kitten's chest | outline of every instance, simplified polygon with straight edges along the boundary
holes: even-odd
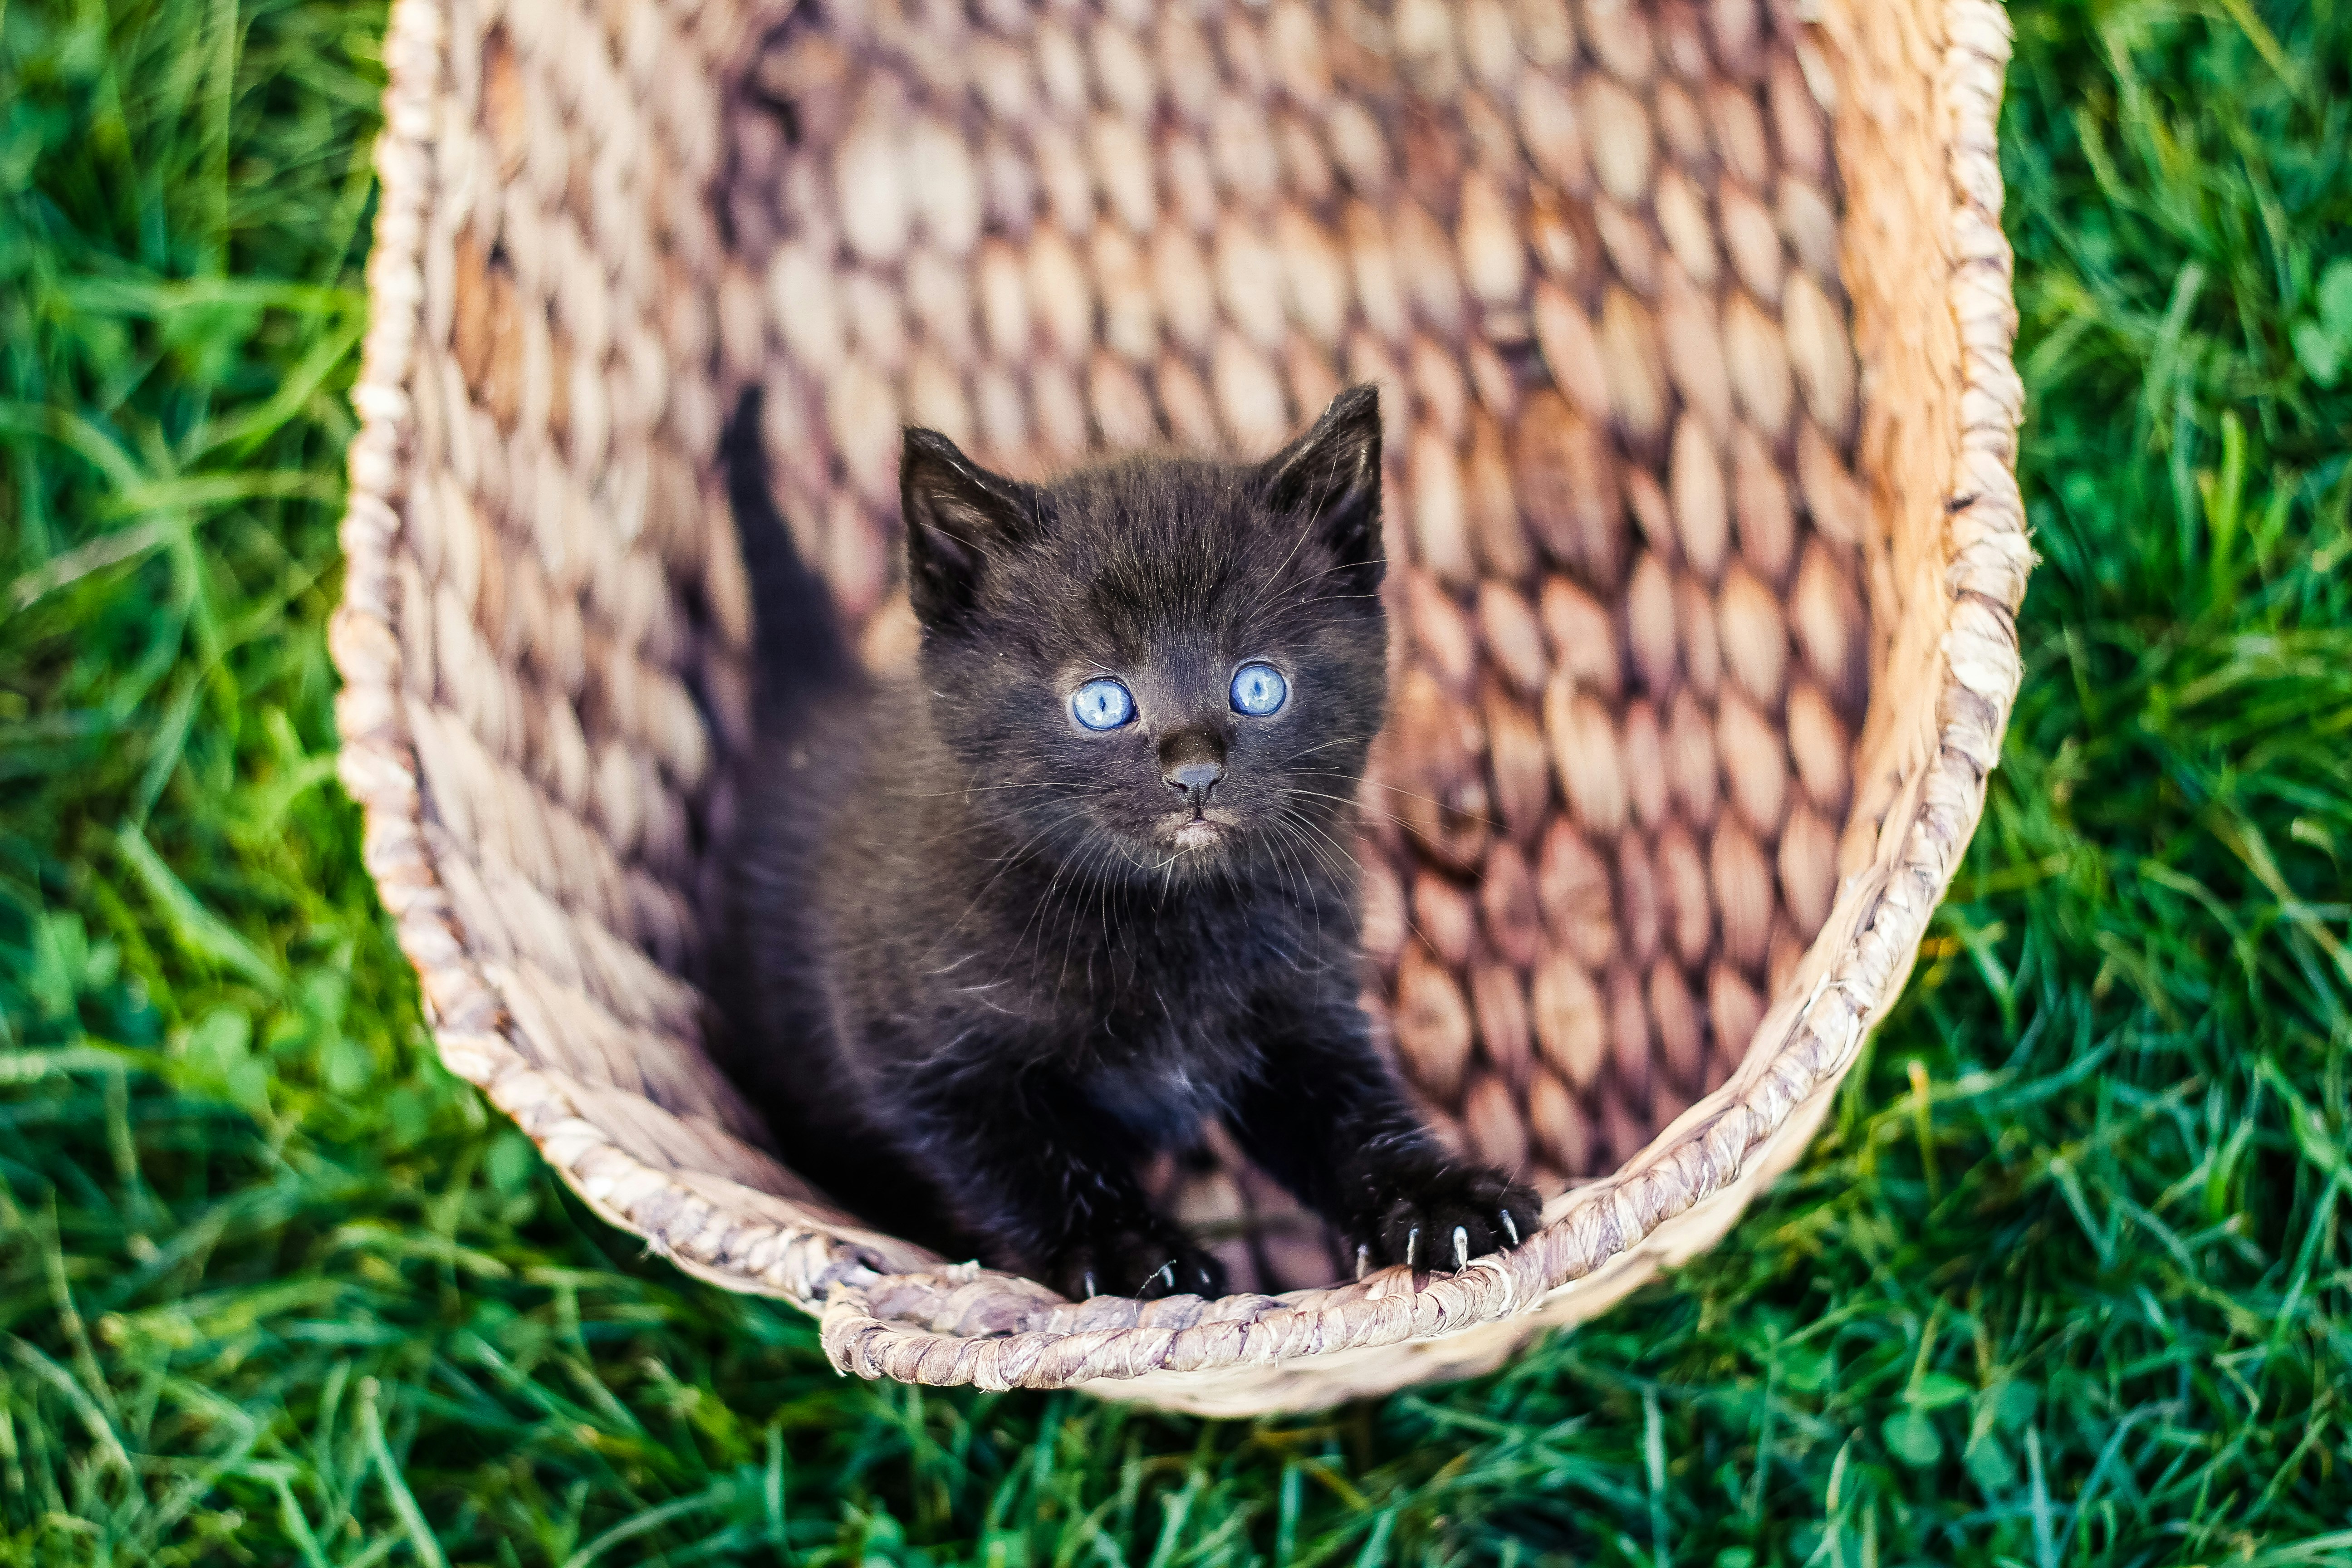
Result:
[[[1158,1142],[1231,1107],[1255,1069],[1270,997],[1290,1011],[1308,995],[1349,1001],[1354,994],[1354,948],[1344,939],[1352,923],[1291,901],[1271,902],[1234,889],[1225,897],[1056,899],[1049,887],[1032,900],[1011,889],[1001,910],[984,907],[955,963],[929,973],[930,1034],[998,1038],[1029,1062],[1051,1065],[1104,1116]]]
[[[1098,984],[1063,991],[1054,999],[1069,1061],[1094,1104],[1123,1125],[1160,1136],[1174,1135],[1229,1107],[1254,1069],[1261,1030],[1257,1004],[1270,987],[1287,984],[1293,991],[1311,984],[1308,958],[1288,936],[1246,921],[1199,930],[1164,921],[1135,921],[1117,930],[1092,970]]]
[[[1088,954],[1082,974],[1065,971],[1058,978],[1056,1003],[1129,1040],[1149,1040],[1168,1049],[1205,1048],[1207,1040],[1242,1026],[1254,1001],[1276,988],[1292,992],[1331,965],[1330,943],[1317,942],[1317,921],[1296,910],[1249,902],[1191,908],[1145,908],[1093,926],[1080,939]]]
[[[1202,1022],[1195,1030],[1165,1029],[1141,1038],[1122,1040],[1108,1035],[1081,1055],[1076,1078],[1087,1099],[1110,1120],[1158,1143],[1180,1135],[1230,1106],[1248,1071],[1250,1044],[1237,1019],[1221,1028]]]

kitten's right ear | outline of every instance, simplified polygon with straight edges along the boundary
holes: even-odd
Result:
[[[1024,535],[1034,522],[1037,501],[1035,488],[992,474],[971,461],[947,437],[923,427],[904,430],[900,479],[902,513],[906,527],[910,601],[919,619],[927,628],[946,629],[972,609],[992,557]]]
[[[1377,388],[1366,384],[1341,392],[1307,433],[1260,467],[1266,505],[1277,514],[1298,519],[1314,529],[1342,566],[1358,570],[1377,584],[1383,563],[1381,538],[1381,431]]]

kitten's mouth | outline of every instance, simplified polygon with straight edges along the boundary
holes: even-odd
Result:
[[[1226,842],[1234,829],[1229,821],[1220,820],[1222,814],[1175,819],[1164,825],[1157,836],[1181,852],[1189,853],[1211,849]]]

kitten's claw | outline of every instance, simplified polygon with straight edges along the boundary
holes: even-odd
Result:
[[[1188,1292],[1212,1298],[1223,1294],[1225,1283],[1222,1264],[1213,1256],[1189,1244],[1178,1234],[1129,1234],[1080,1244],[1041,1269],[1039,1277],[1071,1300],[1080,1301],[1106,1296],[1149,1300]]]
[[[1368,1244],[1360,1244],[1356,1249],[1355,1270],[1355,1277],[1359,1281],[1365,1278],[1370,1268],[1370,1249]]]
[[[1516,1247],[1534,1233],[1542,1208],[1536,1192],[1497,1171],[1454,1163],[1439,1155],[1409,1157],[1373,1173],[1370,1204],[1349,1225],[1355,1235],[1367,1237],[1370,1268],[1402,1263],[1410,1268],[1461,1271],[1473,1260]],[[1423,1260],[1420,1240],[1425,1231],[1431,1238],[1433,1256]]]
[[[1225,1283],[1223,1268],[1214,1257],[1181,1242],[1171,1242],[1172,1256],[1164,1255],[1164,1261],[1148,1274],[1135,1294],[1139,1300],[1150,1300],[1188,1292],[1210,1299],[1223,1294]]]

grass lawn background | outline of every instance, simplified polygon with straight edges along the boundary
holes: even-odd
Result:
[[[583,1214],[514,1133],[434,1064],[411,982],[358,862],[356,816],[334,784],[327,616],[369,223],[383,7],[373,0],[0,0],[0,1563],[1123,1563],[1153,1567],[1249,1561],[1762,1564],[2352,1563],[2352,982],[2345,872],[2352,834],[2352,4],[2021,2],[2003,140],[2031,410],[2021,466],[2041,565],[2021,625],[2029,674],[1981,831],[1911,985],[1811,1156],[1711,1256],[1491,1378],[1300,1419],[1216,1424],[1121,1411],[1076,1396],[922,1392],[837,1379],[798,1314],[690,1283]]]

